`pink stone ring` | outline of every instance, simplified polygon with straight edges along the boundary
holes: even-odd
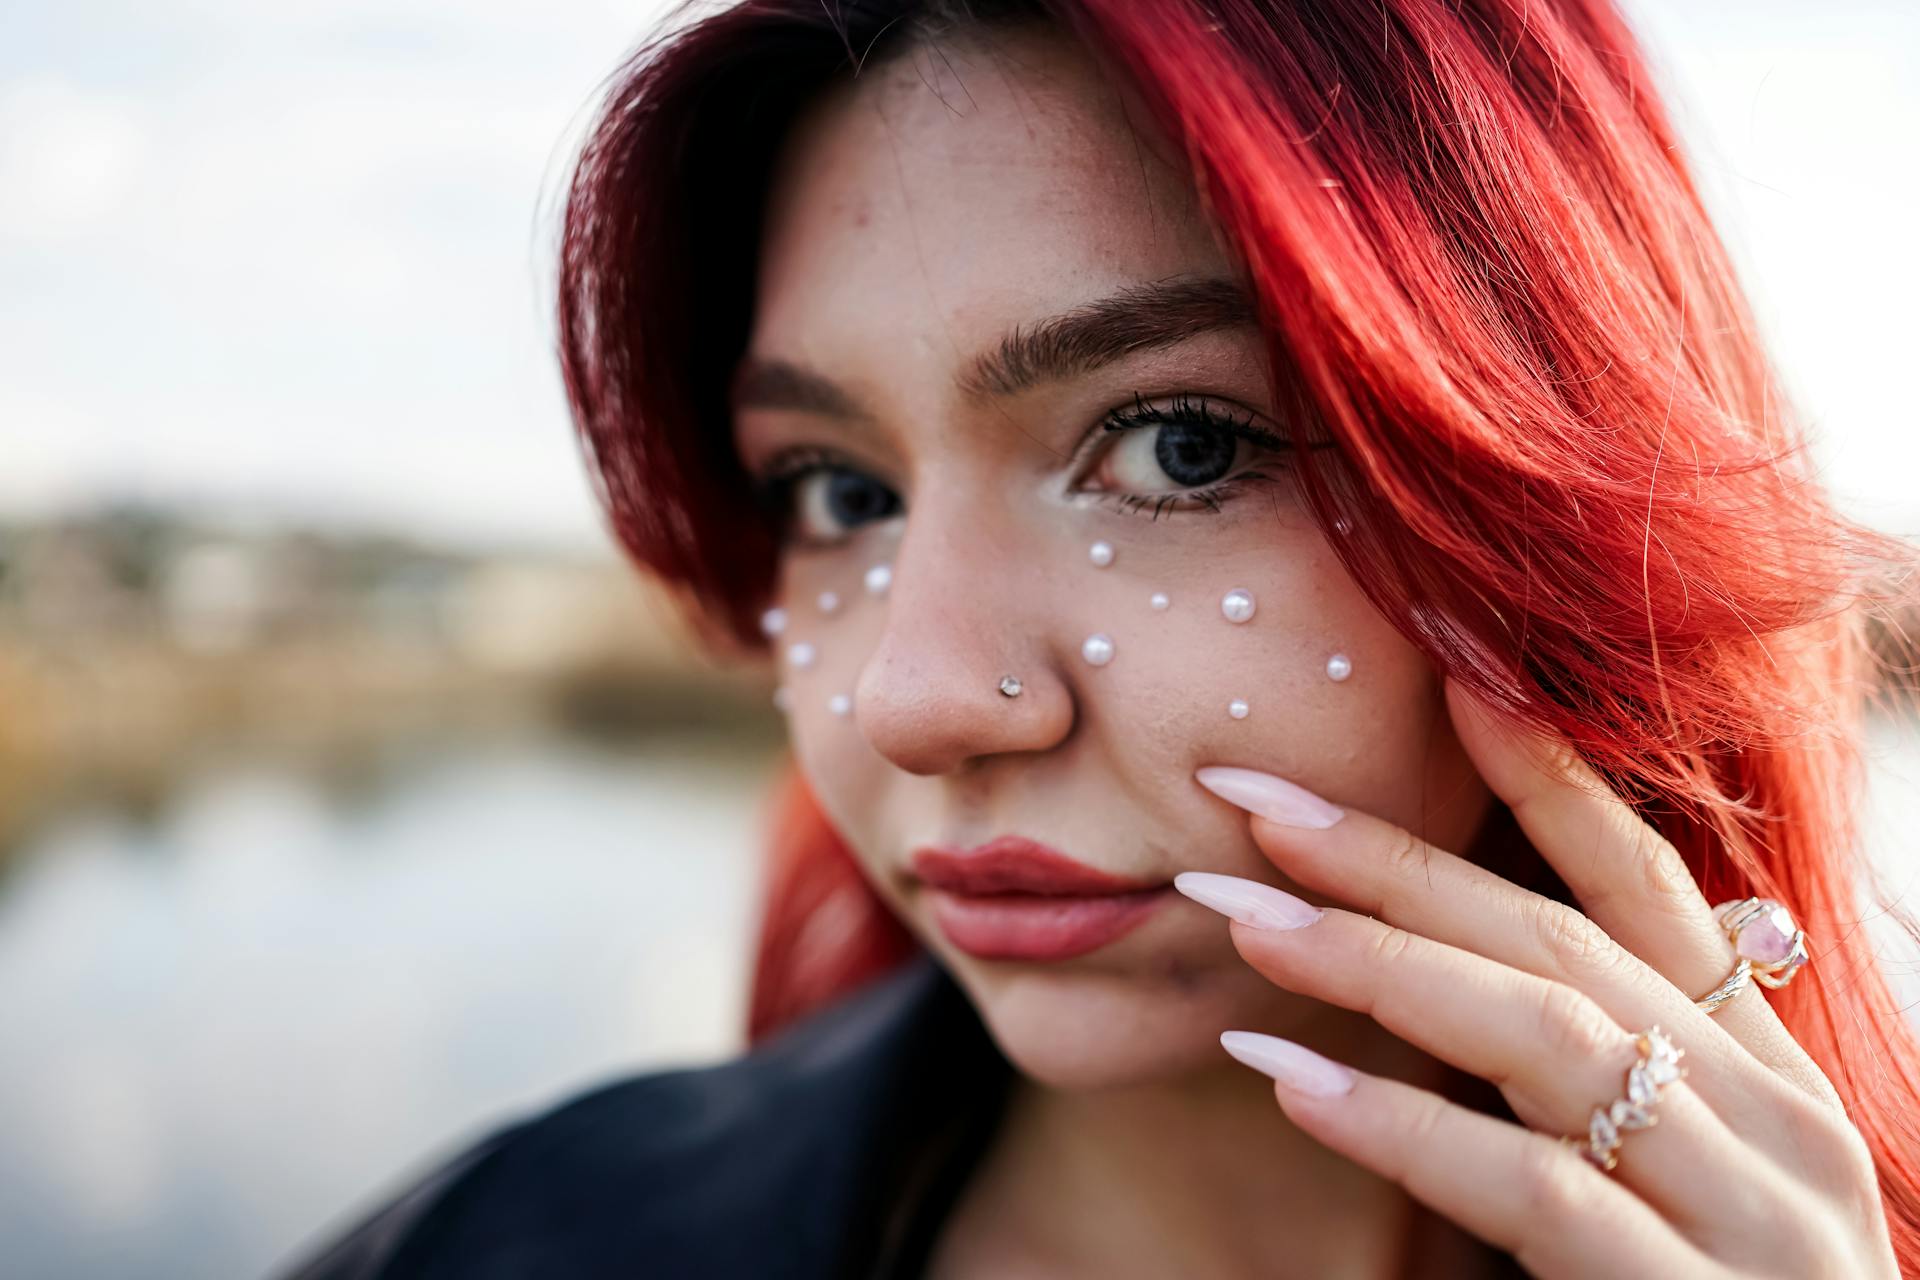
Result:
[[[1776,900],[1752,897],[1724,902],[1713,908],[1713,916],[1734,946],[1736,963],[1726,979],[1713,991],[1695,1002],[1698,1008],[1709,1014],[1738,994],[1752,980],[1772,988],[1784,987],[1808,960],[1804,936],[1785,907]]]

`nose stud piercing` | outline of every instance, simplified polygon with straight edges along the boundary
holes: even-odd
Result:
[[[998,686],[999,690],[1004,696],[1011,698],[1019,696],[1023,688],[1022,682],[1015,676],[1008,674],[1001,679]]]
[[[1337,682],[1346,680],[1352,673],[1352,665],[1350,660],[1345,654],[1334,654],[1328,660],[1326,666],[1326,673],[1329,679]]]
[[[1085,661],[1094,666],[1103,666],[1110,662],[1114,655],[1114,643],[1110,637],[1102,633],[1097,633],[1090,636],[1083,642],[1082,655]]]
[[[1089,549],[1089,557],[1093,565],[1097,567],[1106,567],[1113,563],[1115,555],[1114,547],[1104,539],[1093,543]]]
[[[1243,623],[1251,619],[1255,611],[1255,602],[1250,592],[1240,588],[1236,588],[1227,592],[1222,598],[1221,609],[1224,616],[1232,623]]]
[[[879,596],[885,593],[891,583],[892,573],[890,566],[882,563],[869,568],[864,575],[864,587],[870,595]]]

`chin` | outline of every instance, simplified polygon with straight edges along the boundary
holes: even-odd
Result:
[[[1231,1064],[1219,1042],[1220,1032],[1235,1027],[1279,1032],[1308,1015],[1313,1003],[1271,986],[1232,952],[1197,964],[1161,961],[1134,970],[979,961],[965,956],[948,960],[1002,1054],[1026,1077],[1043,1086],[1080,1090],[1148,1084]]]

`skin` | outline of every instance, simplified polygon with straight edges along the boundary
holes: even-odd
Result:
[[[788,473],[797,514],[779,577],[789,641],[814,643],[816,662],[782,668],[797,759],[876,889],[952,973],[1019,1074],[1010,1112],[935,1249],[935,1276],[1398,1275],[1419,1219],[1512,1246],[1491,1209],[1435,1200],[1476,1159],[1515,1159],[1505,1148],[1425,1152],[1449,1172],[1424,1181],[1393,1162],[1395,1148],[1329,1100],[1308,1101],[1227,1058],[1218,1037],[1231,1027],[1284,1035],[1363,1071],[1384,1116],[1408,1122],[1449,1065],[1462,1068],[1463,1014],[1452,1031],[1367,1016],[1380,994],[1342,972],[1407,983],[1365,933],[1395,925],[1343,910],[1299,931],[1256,930],[1176,895],[1141,927],[1095,951],[1057,963],[977,959],[947,941],[908,862],[916,846],[1025,834],[1104,870],[1161,884],[1194,870],[1280,887],[1324,907],[1387,883],[1395,849],[1468,849],[1493,800],[1489,760],[1508,784],[1532,775],[1480,739],[1471,752],[1438,676],[1365,600],[1297,496],[1283,452],[1247,444],[1232,465],[1264,472],[1210,510],[1122,511],[1121,496],[1182,492],[1154,462],[1152,427],[1102,434],[1109,411],[1195,396],[1282,433],[1258,331],[1213,331],[1013,396],[981,401],[955,382],[1008,332],[1147,281],[1239,276],[1236,259],[1203,214],[1179,155],[1128,88],[1063,38],[1030,28],[911,50],[825,95],[793,125],[771,185],[749,357],[800,364],[839,385],[858,414],[738,402],[734,443],[751,474]],[[1658,975],[1665,1025],[1726,1067],[1733,1025],[1759,1036],[1777,1063],[1766,1098],[1806,1101],[1819,1075],[1753,991],[1710,1019]],[[1195,781],[1197,768],[1240,765],[1293,781],[1353,816],[1318,834],[1255,819]],[[1546,1132],[1577,1132],[1633,1059],[1613,1044],[1617,1067],[1581,1069],[1528,1104]],[[900,510],[848,526],[829,505],[821,451]],[[1723,976],[1728,948],[1690,902],[1685,983],[1704,992]],[[1543,909],[1526,901],[1502,918],[1478,883],[1443,904],[1456,940]],[[1834,1144],[1841,1199],[1864,1215],[1854,1151],[1821,1114],[1818,1141]],[[1542,1045],[1538,1006],[1501,1004],[1521,1046]],[[1227,624],[1218,601],[1233,586],[1254,593],[1253,621]],[[1553,1150],[1559,1177],[1604,1179],[1568,1150],[1507,1124]],[[1083,661],[1080,642],[1095,631],[1114,637],[1117,657],[1103,668]],[[1460,1009],[1462,996],[1429,977],[1418,984],[1436,1008]],[[863,591],[862,574],[884,562],[894,573],[884,598]],[[1329,681],[1324,662],[1335,651],[1351,656],[1352,679]],[[1547,833],[1591,852],[1592,828]],[[1111,567],[1089,564],[1096,539],[1116,549]],[[1396,890],[1395,910],[1419,907],[1410,879]],[[1007,672],[1025,684],[1018,699],[997,692]],[[813,604],[828,589],[843,601],[830,615]]]

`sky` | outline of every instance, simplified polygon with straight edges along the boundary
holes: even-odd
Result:
[[[113,497],[285,522],[391,529],[466,545],[515,542],[584,551],[609,547],[571,433],[551,345],[552,246],[560,183],[605,78],[666,9],[661,0],[470,0],[77,0],[34,6],[13,0],[0,42],[0,517],[48,515]],[[1825,477],[1853,511],[1898,533],[1920,533],[1920,433],[1902,377],[1914,363],[1920,259],[1909,230],[1920,195],[1920,6],[1901,0],[1810,5],[1780,0],[1628,0],[1627,12],[1648,42],[1713,210],[1797,398],[1814,420]]]

